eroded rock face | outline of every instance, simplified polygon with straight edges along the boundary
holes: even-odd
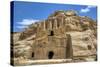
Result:
[[[67,11],[57,11],[53,14],[49,16],[46,20],[41,21],[35,24],[33,24],[20,34],[20,36],[16,37],[18,34],[14,34],[14,39],[16,42],[14,44],[14,53],[15,57],[20,57],[20,56],[24,57],[24,55],[26,59],[27,59],[31,58],[32,60],[33,52],[36,50],[40,50],[33,45],[35,45],[41,47],[46,47],[46,50],[50,49],[49,48],[55,51],[57,51],[55,46],[57,46],[60,42],[63,46],[63,44],[70,45],[69,48],[73,47],[71,48],[73,49],[68,49],[68,47],[66,48],[60,48],[59,46],[59,50],[64,50],[62,49],[69,51],[70,56],[74,58],[74,57],[79,56],[87,56],[96,55],[97,44],[96,40],[97,42],[97,35],[96,37],[97,32],[96,31],[97,27],[97,23],[95,21],[88,17],[84,16],[85,17],[81,16],[78,16],[77,12],[73,11],[74,10],[71,10]],[[53,42],[50,44],[52,44],[54,48],[48,47],[47,47],[50,42]],[[71,41],[60,41],[65,39],[62,38],[64,38],[66,39]],[[66,38],[69,36],[65,36],[68,34],[70,36],[70,40],[69,38]],[[68,56],[69,55],[65,55],[68,53],[64,53],[64,55]],[[43,55],[42,51],[40,54]],[[52,36],[51,39],[50,38],[50,36]],[[54,40],[52,40],[53,37]],[[38,44],[39,43],[40,43],[40,45]],[[43,50],[42,48],[41,51]],[[53,36],[51,35],[55,35]],[[39,41],[37,42],[35,41]],[[61,38],[63,39],[60,39]],[[16,39],[18,40],[15,40]],[[55,57],[56,59],[56,56]]]
[[[93,31],[89,30],[87,30],[83,32],[66,32],[72,36],[72,42],[74,54],[74,56],[87,56],[96,54],[96,51],[95,44],[98,44],[96,42],[97,40],[95,36],[93,35]]]
[[[26,30],[22,32],[19,38],[21,40],[25,39],[25,38],[29,37],[34,34],[36,33],[37,29],[41,30],[39,29],[43,28],[45,30],[49,30],[53,28],[58,29],[56,28],[62,27],[60,28],[64,27],[62,28],[67,31],[64,32],[71,31],[84,31],[89,29],[94,30],[96,30],[96,25],[97,25],[95,21],[90,18],[86,16],[78,16],[77,12],[73,10],[64,11],[60,10],[59,11],[55,11],[55,13],[54,13],[47,18],[46,20],[42,21],[41,20],[39,24],[39,22],[34,24],[31,24]],[[37,27],[41,27],[39,28]]]
[[[23,39],[27,38],[36,33],[37,26],[35,24],[31,24],[27,29],[26,27],[26,30],[21,33],[19,39],[19,40],[23,40]]]

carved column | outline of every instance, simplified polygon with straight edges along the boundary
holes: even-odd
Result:
[[[63,27],[64,21],[64,20],[65,19],[61,18],[61,23]]]
[[[38,22],[37,27],[36,36],[37,38],[40,31],[40,24]]]
[[[54,29],[57,29],[57,19],[54,19]]]
[[[45,21],[43,21],[43,30],[46,30],[45,23]]]
[[[53,25],[52,27],[52,22],[53,21],[49,20],[49,30],[52,30]]]
[[[66,53],[66,58],[73,58],[73,53],[72,42],[71,35],[70,34],[66,34],[67,38],[67,46],[66,50],[67,54]]]
[[[64,26],[63,25],[63,18],[60,17],[59,19],[60,23],[60,27]]]

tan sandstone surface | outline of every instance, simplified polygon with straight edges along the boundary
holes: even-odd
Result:
[[[60,63],[65,62],[63,63],[74,62],[92,61],[95,61],[97,58],[97,22],[92,19],[86,16],[79,16],[76,11],[71,10],[67,11],[65,11],[59,10],[61,11],[56,11],[47,18],[46,20],[40,21],[37,23],[31,24],[27,29],[22,32],[14,33],[12,33],[13,42],[11,42],[12,46],[11,44],[12,49],[11,49],[13,57],[11,57],[14,65],[26,65],[31,64],[54,63]],[[48,53],[51,51],[54,55],[53,57],[49,57]]]

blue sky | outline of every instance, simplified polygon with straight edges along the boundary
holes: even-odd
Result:
[[[28,26],[26,25],[28,25],[37,21],[46,19],[47,17],[55,11],[58,10],[76,10],[80,16],[88,16],[95,20],[97,19],[97,7],[96,6],[88,5],[79,5],[65,4],[59,4],[45,3],[30,2],[16,1],[14,1],[14,7],[13,5],[14,8],[13,19],[14,21],[13,22],[14,26],[13,24],[13,30],[14,32],[18,32],[23,31],[24,28]]]

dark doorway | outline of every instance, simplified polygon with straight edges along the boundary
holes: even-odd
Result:
[[[32,59],[34,56],[34,52],[32,52]]]
[[[54,54],[53,51],[50,51],[48,54],[48,58],[51,59],[52,59]]]
[[[54,35],[54,31],[50,31],[50,36],[53,36]]]

